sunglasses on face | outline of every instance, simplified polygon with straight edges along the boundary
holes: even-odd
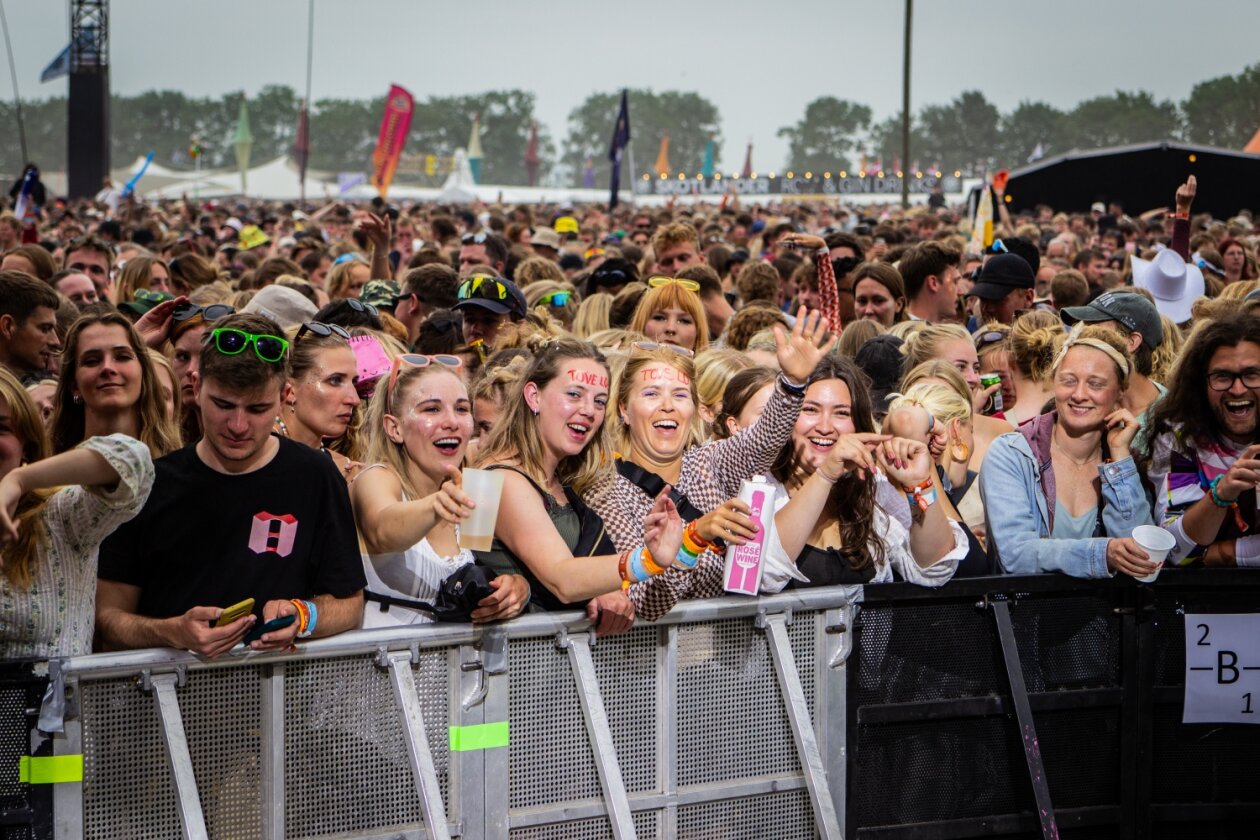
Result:
[[[493,300],[506,300],[509,292],[504,284],[495,278],[479,275],[463,281],[458,288],[457,295],[458,300],[466,300],[474,298],[479,298]]]
[[[289,342],[282,337],[266,334],[256,334],[232,328],[217,328],[210,333],[210,337],[218,351],[226,355],[236,355],[241,353],[248,347],[252,345],[258,358],[267,363],[278,363],[284,359],[289,347]]]
[[[651,352],[663,349],[668,350],[688,358],[693,358],[695,354],[692,350],[674,344],[645,341],[632,342],[631,349],[646,352]]]
[[[294,339],[294,344],[300,341],[308,333],[323,337],[336,336],[349,341],[350,335],[347,330],[340,326],[318,322],[305,322],[300,328]]]
[[[544,296],[538,302],[539,305],[548,305],[556,307],[563,307],[567,305],[572,297],[572,293],[568,291],[557,291]]]
[[[837,277],[842,277],[850,273],[861,263],[856,257],[842,257],[832,260],[833,271]]]
[[[176,321],[186,321],[200,314],[204,321],[214,321],[235,313],[236,311],[232,306],[225,304],[215,304],[204,307],[188,302],[177,305],[172,313],[172,318]]]
[[[404,364],[413,367],[425,367],[435,364],[454,369],[462,368],[463,362],[458,356],[448,355],[428,355],[405,353],[395,357],[391,366],[386,395],[386,413],[392,413],[392,396],[400,368]]]
[[[670,285],[677,285],[685,289],[694,293],[698,293],[700,289],[699,283],[692,280],[659,275],[648,278],[647,284],[652,288],[659,288]]]

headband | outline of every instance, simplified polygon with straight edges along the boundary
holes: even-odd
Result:
[[[1129,360],[1113,346],[1100,339],[1080,336],[1085,323],[1079,321],[1072,329],[1067,339],[1056,356],[1050,370],[1057,370],[1070,349],[1075,346],[1086,346],[1104,353],[1116,364],[1122,374],[1122,381],[1130,376],[1131,366]]]

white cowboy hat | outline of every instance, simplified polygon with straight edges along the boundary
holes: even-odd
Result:
[[[1198,267],[1183,260],[1174,250],[1162,249],[1151,261],[1134,256],[1132,262],[1133,282],[1136,287],[1146,289],[1154,296],[1157,310],[1171,319],[1174,323],[1181,324],[1191,319],[1192,304],[1205,293],[1205,282],[1202,273]]]

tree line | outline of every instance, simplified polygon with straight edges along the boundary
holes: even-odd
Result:
[[[1067,151],[1170,139],[1240,150],[1260,126],[1260,66],[1259,62],[1234,75],[1199,82],[1184,101],[1160,100],[1147,91],[1117,92],[1088,99],[1065,111],[1040,101],[1024,101],[1005,114],[978,91],[965,91],[948,103],[926,105],[912,116],[911,160],[903,163],[968,170],[1021,165],[1038,150],[1047,157]],[[240,94],[199,98],[172,91],[152,91],[133,96],[113,96],[110,127],[113,165],[123,165],[152,151],[157,162],[176,169],[193,168],[188,152],[193,135],[199,137],[205,168],[236,165],[230,138],[237,122]],[[480,114],[484,183],[525,184],[525,153],[535,109],[535,95],[518,89],[418,100],[407,144],[408,155],[447,157],[468,144],[473,114]],[[787,161],[760,161],[762,167],[821,171],[853,169],[865,154],[890,169],[901,156],[901,116],[875,121],[867,104],[826,96],[810,102],[797,123],[777,129],[790,146]],[[708,142],[714,142],[715,158],[722,158],[721,114],[717,106],[697,92],[630,90],[635,177],[653,168],[662,135],[669,130],[669,160],[676,171],[698,172]],[[368,172],[384,106],[383,95],[370,99],[321,99],[310,108],[310,168],[332,172]],[[545,125],[538,125],[542,177],[554,169],[561,183],[579,185],[587,165],[594,169],[596,184],[608,183],[608,146],[621,92],[593,93],[569,113],[564,138],[558,145]],[[273,84],[248,100],[255,163],[289,153],[296,135],[299,99],[293,88]],[[57,97],[23,103],[29,155],[46,170],[65,169],[66,99]],[[0,121],[11,129],[0,135],[0,173],[19,173],[22,163],[13,103],[0,103]],[[742,148],[727,156],[728,169],[742,164]],[[404,170],[399,181],[424,177]]]

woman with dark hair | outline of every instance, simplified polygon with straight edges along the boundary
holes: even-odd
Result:
[[[1247,280],[1254,279],[1254,273],[1249,263],[1249,256],[1253,262],[1255,257],[1249,254],[1245,245],[1241,242],[1232,238],[1228,238],[1220,242],[1217,249],[1220,253],[1224,271],[1226,284]]]
[[[860,264],[853,274],[854,304],[857,318],[874,320],[886,328],[906,319],[906,307],[907,301],[904,282],[896,268],[885,262],[875,261]]]
[[[385,331],[379,311],[374,305],[361,301],[356,297],[335,299],[318,310],[313,320],[323,323],[338,325],[348,330],[357,327],[365,327],[378,331]]]
[[[789,442],[780,452],[773,470],[778,490],[774,528],[766,543],[772,557],[762,588],[772,592],[787,586],[817,586],[892,581],[894,570],[904,580],[926,586],[940,586],[952,578],[969,547],[962,525],[946,518],[930,479],[934,466],[926,444],[876,433],[870,396],[862,373],[851,360],[832,352],[818,364],[809,378],[801,411]]]
[[[357,391],[357,358],[349,343],[350,334],[340,327],[319,322],[307,322],[298,329],[290,346],[289,375],[282,393],[280,415],[276,423],[280,434],[325,452],[334,462],[349,482],[361,464],[364,449],[358,436],[359,416],[357,409],[361,401]]]
[[[0,565],[0,660],[74,656],[90,654],[95,616],[97,560],[100,543],[120,525],[134,517],[148,499],[155,472],[147,446],[122,433],[89,438],[74,449],[49,458],[39,411],[15,377],[0,367],[0,541],[5,543]]]
[[[167,266],[169,272],[170,292],[177,296],[187,296],[197,289],[215,282],[219,279],[219,273],[212,262],[194,253],[188,253],[173,259]]]
[[[87,438],[122,433],[146,443],[155,459],[180,447],[179,433],[166,409],[160,380],[145,346],[130,321],[118,311],[110,310],[81,316],[71,328],[64,349],[51,429],[54,452],[66,452]]]
[[[724,390],[720,408],[713,421],[712,434],[715,439],[728,438],[752,426],[761,416],[774,391],[774,384],[779,372],[771,367],[755,366],[736,372],[731,378]]]

